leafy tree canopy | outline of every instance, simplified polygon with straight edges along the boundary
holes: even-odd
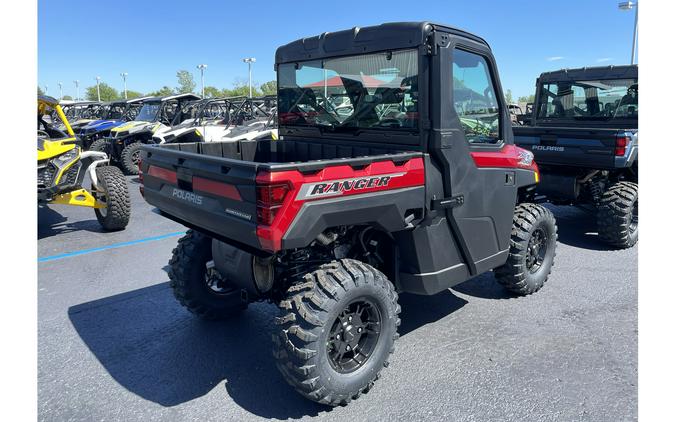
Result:
[[[178,81],[178,85],[176,88],[176,93],[190,93],[194,92],[196,85],[193,75],[189,71],[185,70],[179,70],[176,75]]]
[[[110,101],[115,100],[120,98],[120,95],[118,91],[104,82],[100,82],[99,85],[100,93],[100,97],[101,101]],[[96,85],[85,88],[85,95],[87,100],[96,101],[98,100],[97,89]]]
[[[276,95],[277,89],[277,83],[274,79],[273,81],[269,81],[262,84],[261,83],[260,90],[261,90],[263,95]]]
[[[173,94],[174,92],[171,88],[167,86],[163,86],[162,88],[156,91],[151,92],[146,95],[150,96],[168,96]]]

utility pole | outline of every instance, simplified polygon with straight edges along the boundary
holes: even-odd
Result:
[[[621,2],[618,6],[620,10],[629,11],[635,8],[635,15],[633,33],[633,38],[631,56],[631,65],[635,64],[637,43],[638,14],[638,2],[626,1],[628,2]]]
[[[74,80],[76,81],[73,81],[75,85],[76,89],[76,97],[75,99],[76,101],[79,100],[79,80]]]
[[[101,102],[100,89],[99,85],[100,81],[100,76],[96,76],[96,80],[97,94],[98,102]]]
[[[127,89],[126,78],[128,75],[128,73],[127,72],[126,72],[119,73],[123,80],[123,87],[125,101],[127,98]]]
[[[253,63],[257,62],[255,58],[251,57],[252,58],[245,58],[244,57],[243,62],[248,63],[248,69],[249,77],[248,75],[249,94],[249,98],[252,98],[252,63]]]
[[[207,65],[205,64],[201,64],[196,67],[200,70],[201,74],[201,95],[202,99],[205,98],[204,85],[204,71],[207,67]]]

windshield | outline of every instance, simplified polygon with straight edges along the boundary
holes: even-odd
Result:
[[[538,118],[543,119],[607,120],[616,119],[638,119],[638,84],[637,79],[618,79],[616,80],[593,80],[569,82],[555,82],[543,84],[539,100]]]
[[[145,103],[141,108],[138,114],[134,120],[141,121],[146,121],[150,122],[155,121],[161,104],[158,102],[154,102],[150,103]]]
[[[418,98],[418,56],[416,50],[404,50],[322,60],[283,64],[278,67],[279,83],[278,100],[279,124],[298,126],[318,126],[330,129],[393,129],[416,130],[418,126],[417,102]]]

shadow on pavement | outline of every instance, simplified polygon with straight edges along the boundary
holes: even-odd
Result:
[[[473,278],[453,287],[452,290],[474,297],[488,299],[510,299],[518,297],[507,290],[497,282],[492,272],[489,272]]]
[[[223,388],[235,403],[251,413],[267,418],[294,419],[306,416],[313,416],[332,409],[304,399],[285,382],[275,366],[272,354],[271,334],[277,310],[274,305],[260,303],[251,305],[245,313],[225,322],[205,322],[194,317],[177,303],[167,283],[160,284],[73,306],[68,311],[69,319],[83,341],[111,376],[127,390],[145,399],[168,407],[187,402]],[[400,333],[404,335],[426,324],[439,320],[460,308],[467,302],[446,291],[432,297],[401,295],[402,311]]]
[[[283,379],[274,364],[270,334],[273,327],[273,317],[277,315],[276,307],[268,304],[254,304],[242,315],[225,322],[205,322],[194,317],[177,303],[167,283],[156,285],[74,306],[68,309],[70,321],[84,342],[111,376],[127,390],[145,399],[168,407],[187,402],[223,388],[233,401],[249,412],[267,418],[294,419],[331,409],[301,398]]]
[[[97,220],[93,210],[90,210],[91,214],[91,220],[75,221],[69,224],[68,218],[56,211],[46,206],[40,206],[38,209],[38,240],[60,234],[76,231],[85,231],[99,233],[104,232]]]
[[[571,246],[585,249],[601,251],[611,250],[613,249],[601,241],[597,234],[597,230],[595,213],[570,206],[558,206],[546,205],[555,215],[558,228],[558,242]]]
[[[451,291],[446,290],[432,296],[424,296],[404,293],[399,295],[399,303],[401,307],[399,334],[403,336],[416,329],[428,324],[433,323],[445,317],[458,310],[468,303],[467,301],[454,295]]]

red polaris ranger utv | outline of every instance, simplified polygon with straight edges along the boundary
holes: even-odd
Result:
[[[175,249],[170,262],[170,283],[179,302],[201,318],[220,319],[244,310],[251,301],[270,300],[281,308],[274,337],[274,356],[285,379],[306,398],[330,405],[345,404],[371,388],[394,348],[400,322],[397,291],[432,295],[489,270],[508,289],[523,296],[541,289],[553,266],[557,234],[555,219],[547,209],[530,202],[539,173],[531,153],[514,146],[510,120],[491,49],[482,38],[450,27],[425,22],[385,24],[324,34],[292,42],[276,50],[279,138],[249,141],[169,144],[143,147],[142,170],[144,198],[164,215],[191,228]]]

